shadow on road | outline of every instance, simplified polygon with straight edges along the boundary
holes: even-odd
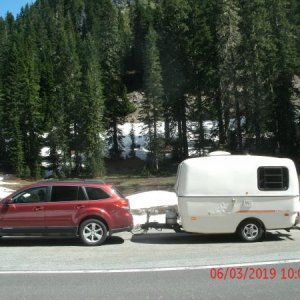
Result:
[[[0,240],[0,247],[65,247],[75,246],[88,247],[81,243],[80,239],[69,237],[2,237]],[[124,239],[118,236],[111,236],[113,237],[108,237],[107,241],[99,247],[104,247],[110,245],[116,245],[124,243]]]
[[[206,234],[204,235],[198,234],[176,233],[152,233],[137,235],[132,235],[131,241],[135,243],[152,244],[211,244],[234,243],[244,243],[234,234],[220,234],[210,235]],[[267,232],[263,242],[285,241],[289,240],[293,241],[292,235],[289,233],[284,233],[277,231],[275,232]]]

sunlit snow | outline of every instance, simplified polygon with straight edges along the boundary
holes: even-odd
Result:
[[[126,197],[130,203],[131,212],[133,216],[135,226],[146,223],[147,221],[147,212],[150,213],[148,222],[152,222],[165,223],[165,217],[166,219],[165,213],[166,209],[171,206],[173,207],[177,207],[177,197],[174,192],[162,191],[147,191],[149,192],[144,192],[131,195]]]

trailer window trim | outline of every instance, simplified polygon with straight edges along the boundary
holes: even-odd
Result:
[[[279,166],[263,166],[258,168],[257,173],[257,181],[258,189],[262,191],[284,191],[288,189],[289,187],[289,172],[287,167]]]

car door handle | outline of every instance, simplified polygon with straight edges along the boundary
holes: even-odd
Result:
[[[86,207],[83,205],[79,205],[75,206],[76,209],[80,209]]]
[[[35,206],[34,211],[39,211],[43,210],[43,207],[36,207]]]

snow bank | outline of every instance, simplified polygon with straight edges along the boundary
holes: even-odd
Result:
[[[126,197],[130,202],[130,206],[132,210],[136,209],[145,208],[150,208],[160,206],[164,206],[177,205],[177,197],[175,193],[174,192],[162,191],[147,191],[149,192],[144,192],[136,194],[131,195]]]
[[[149,221],[154,222],[165,223],[165,217],[166,207],[173,206],[177,207],[177,197],[174,192],[160,191],[150,191],[131,195],[126,197],[130,203],[131,212],[133,216],[134,226],[138,226],[138,225],[146,223],[147,219],[147,211],[150,215]]]

